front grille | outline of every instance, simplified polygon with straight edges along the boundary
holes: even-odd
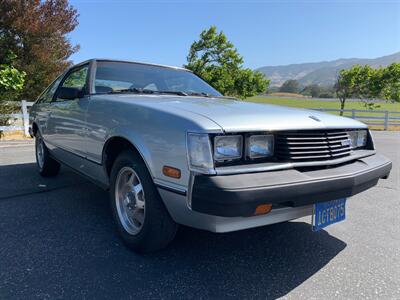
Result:
[[[349,136],[344,130],[331,130],[329,131],[304,131],[282,132],[276,135],[275,154],[280,161],[319,161],[335,159],[350,155],[351,151]]]

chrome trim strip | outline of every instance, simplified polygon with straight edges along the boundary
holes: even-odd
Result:
[[[153,179],[154,183],[158,188],[166,190],[172,192],[182,195],[186,196],[187,195],[187,191],[186,188],[175,185],[168,183],[165,182],[165,181],[157,179]]]
[[[188,191],[187,200],[187,204],[190,209],[191,209],[192,195],[193,191],[193,187],[195,179],[195,173],[191,172],[190,171],[189,180]]]
[[[331,166],[366,157],[376,154],[376,150],[357,150],[355,154],[355,151],[349,156],[337,159],[324,161],[306,162],[300,162],[278,163],[269,163],[239,166],[220,167],[215,169],[218,176],[219,175],[229,175],[236,174],[251,173],[269,171],[283,170],[301,167]]]
[[[186,191],[183,191],[179,190],[169,187],[157,184],[156,185],[157,187],[164,190],[178,194],[184,196],[186,196]]]
[[[102,164],[84,155],[77,153],[74,151],[61,146],[55,144],[47,141],[44,142],[54,147],[55,148],[57,148],[69,153],[70,154],[74,155],[86,160],[95,164],[101,166]]]

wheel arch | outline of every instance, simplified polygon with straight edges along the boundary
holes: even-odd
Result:
[[[39,130],[39,128],[36,122],[33,122],[31,128],[32,128],[32,132],[33,136],[36,136],[36,134]]]
[[[105,170],[107,176],[110,176],[112,166],[115,160],[122,151],[127,150],[131,150],[139,157],[140,157],[145,164],[152,178],[154,178],[151,167],[150,167],[148,158],[146,159],[145,151],[141,150],[143,147],[141,148],[136,144],[126,137],[120,135],[116,135],[108,138],[103,147],[102,156],[102,163]]]

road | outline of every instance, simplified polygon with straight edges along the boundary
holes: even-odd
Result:
[[[157,253],[141,256],[126,249],[115,234],[109,210],[107,193],[64,167],[57,178],[43,179],[36,172],[32,144],[0,144],[0,299],[56,298],[175,299],[206,298],[273,299],[281,297],[285,299],[375,299],[400,299],[400,134],[392,132],[374,132],[377,148],[395,163],[390,179],[379,181],[379,186],[349,199],[347,206],[347,219],[315,234],[310,230],[310,217],[287,223],[226,234],[215,234],[183,227],[179,231],[176,239],[168,249]]]

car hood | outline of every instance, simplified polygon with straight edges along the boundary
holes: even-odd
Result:
[[[164,105],[172,106],[177,109],[198,114],[212,120],[220,126],[224,131],[229,132],[248,131],[263,130],[267,131],[272,130],[315,129],[354,128],[365,128],[366,125],[355,120],[324,113],[318,111],[292,108],[268,104],[260,104],[228,99],[218,98],[199,98],[183,97],[168,101],[163,101],[161,106]]]
[[[134,102],[138,105],[172,113],[178,116],[189,119],[195,114],[206,120],[203,125],[203,129],[208,130],[210,120],[226,132],[265,131],[284,130],[309,129],[325,129],[366,128],[366,125],[352,119],[324,113],[318,111],[293,108],[268,104],[261,104],[242,101],[229,98],[215,98],[184,96],[150,95],[105,95],[104,97],[114,101],[122,101],[128,103]]]

